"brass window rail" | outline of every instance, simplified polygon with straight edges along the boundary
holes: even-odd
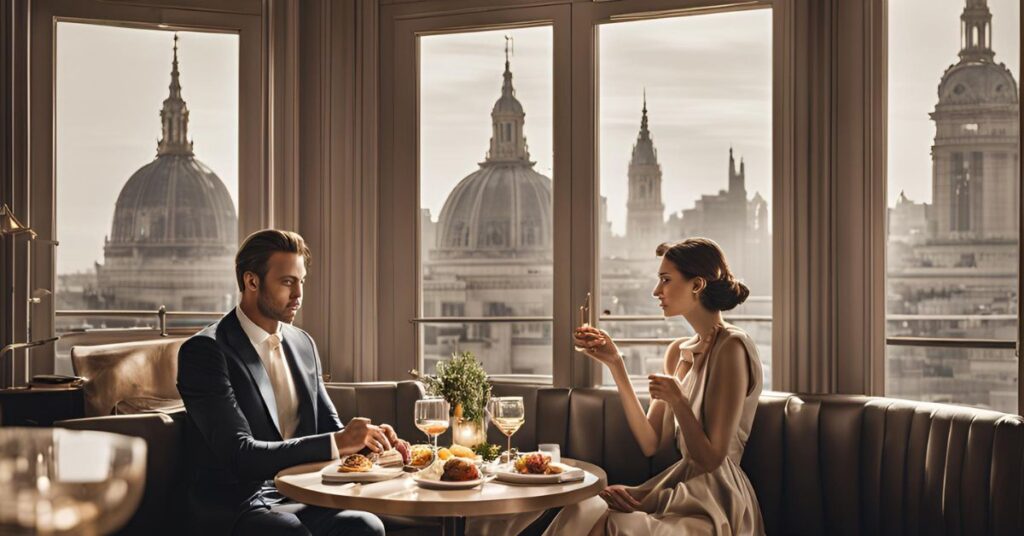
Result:
[[[216,319],[223,316],[225,312],[199,311],[167,311],[166,307],[162,306],[156,310],[59,310],[55,311],[55,317],[115,317],[134,318],[150,316],[156,316],[160,336],[165,337],[169,336],[168,331],[168,318],[175,317],[181,318]]]

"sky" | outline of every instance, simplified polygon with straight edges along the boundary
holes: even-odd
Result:
[[[95,260],[103,263],[103,239],[110,234],[116,197],[133,172],[155,159],[157,143],[161,136],[160,109],[168,94],[174,32],[61,22],[57,24],[56,69],[56,144],[57,240],[57,274],[91,269]],[[238,207],[238,37],[234,34],[179,32],[179,68],[183,97],[190,111],[189,138],[193,140],[196,157],[217,173]]]
[[[888,173],[888,203],[893,206],[901,190],[914,201],[931,202],[931,147],[936,129],[928,114],[933,111],[938,99],[937,87],[946,68],[957,62],[960,48],[960,15],[965,4],[964,0],[889,0],[889,30]],[[992,16],[992,47],[995,52],[995,61],[1005,63],[1019,84],[1020,22],[1020,0],[987,0]]]

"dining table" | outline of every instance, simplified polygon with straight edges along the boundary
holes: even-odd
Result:
[[[461,536],[465,533],[466,517],[511,514],[545,510],[576,503],[597,495],[607,484],[607,474],[598,466],[578,460],[562,458],[561,463],[582,469],[584,473],[582,480],[550,484],[527,484],[509,483],[495,479],[487,479],[481,484],[470,489],[429,489],[420,487],[409,472],[396,478],[371,483],[347,484],[324,482],[321,471],[337,461],[307,463],[283,470],[276,475],[275,482],[278,492],[291,499],[305,504],[342,510],[358,510],[384,515],[440,518],[443,536]]]

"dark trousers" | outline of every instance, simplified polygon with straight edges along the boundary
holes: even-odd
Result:
[[[282,497],[274,491],[265,494],[262,503],[242,514],[236,522],[233,531],[235,535],[264,535],[363,536],[383,536],[385,532],[384,523],[375,515],[367,512],[351,510],[336,510],[297,503]]]

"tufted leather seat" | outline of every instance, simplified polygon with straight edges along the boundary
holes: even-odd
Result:
[[[742,464],[756,490],[769,534],[967,534],[1024,535],[1024,418],[963,407],[871,397],[835,395],[799,395],[769,392],[762,395]],[[611,483],[638,484],[675,462],[680,455],[672,447],[645,459],[630,433],[616,392],[609,389],[567,389],[530,385],[497,385],[493,386],[495,395],[523,395],[527,413],[526,425],[513,437],[513,444],[522,449],[535,449],[537,443],[560,443],[563,455],[598,464],[606,469]],[[161,508],[160,490],[175,489],[181,471],[166,470],[180,463],[180,419],[167,420],[151,414],[64,421],[65,426],[116,431],[140,436],[167,448],[151,450],[144,501],[131,527],[172,527],[174,507]],[[326,387],[343,421],[357,415],[394,424],[399,434],[414,441],[426,439],[412,424],[413,402],[424,394],[416,382],[376,382],[364,384],[331,384]],[[488,439],[496,444],[505,441],[492,427]],[[430,527],[407,527],[419,534],[437,531]]]

